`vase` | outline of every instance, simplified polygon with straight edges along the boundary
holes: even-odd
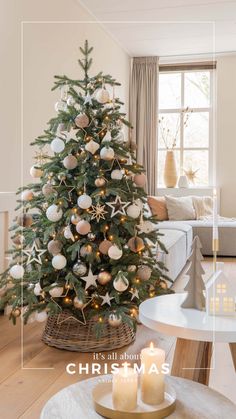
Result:
[[[164,182],[166,187],[169,188],[173,188],[176,186],[178,178],[177,171],[175,155],[174,150],[167,150],[166,155],[164,169]]]

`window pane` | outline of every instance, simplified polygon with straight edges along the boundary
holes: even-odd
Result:
[[[204,150],[186,150],[188,151],[184,151],[184,158],[183,160],[184,162],[183,166],[184,170],[190,172],[190,171],[194,172],[197,171],[195,180],[193,184],[197,186],[208,185],[208,151]],[[191,181],[190,184],[191,186]]]
[[[169,109],[180,108],[181,106],[181,73],[172,73],[167,74],[160,74],[159,77],[159,109]]]
[[[190,148],[194,147],[198,148],[203,147],[209,147],[209,113],[207,112],[198,113],[191,113],[187,122],[187,126],[185,126],[184,131],[184,147]]]
[[[161,148],[173,148],[174,143],[176,138],[176,142],[175,146],[179,148],[180,140],[180,134],[179,130],[180,120],[180,114],[176,113],[166,113],[164,114],[159,114],[158,133],[158,147]]]
[[[184,106],[195,107],[195,108],[204,107],[210,107],[210,71],[204,72],[187,72],[184,74],[185,86],[185,91]]]
[[[165,186],[164,183],[164,167],[165,163],[166,151],[160,150],[158,152],[158,185],[161,186]],[[176,161],[178,175],[180,172],[180,152],[179,150],[175,150],[175,153]]]

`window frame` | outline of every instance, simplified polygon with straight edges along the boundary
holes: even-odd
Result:
[[[172,70],[163,69],[159,74],[166,74],[181,73],[181,99],[180,108],[160,109],[158,104],[158,120],[161,114],[165,114],[178,113],[180,116],[180,130],[179,134],[180,138],[180,146],[173,149],[180,153],[180,172],[183,165],[184,155],[184,151],[208,151],[208,184],[199,185],[191,185],[192,188],[205,188],[213,185],[214,178],[213,174],[214,166],[214,127],[213,123],[214,101],[213,103],[214,95],[214,86],[215,68],[210,68],[204,69],[200,67],[198,68],[188,68]],[[183,115],[181,115],[181,111],[185,108],[184,101],[185,90],[184,75],[186,73],[195,72],[205,72],[210,72],[210,88],[209,107],[202,107],[200,108],[190,107],[190,110],[194,113],[207,112],[209,115],[209,143],[208,147],[184,147],[184,136]],[[159,147],[157,139],[157,159],[159,151],[164,151],[167,149],[164,147]],[[164,185],[160,183],[160,179],[157,179],[157,188],[163,188]],[[158,89],[159,87],[159,80],[158,82]]]

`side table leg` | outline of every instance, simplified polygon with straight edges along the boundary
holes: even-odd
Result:
[[[233,361],[235,370],[236,370],[236,343],[229,343],[229,345]]]
[[[212,351],[212,343],[210,342],[196,341],[178,338],[176,344],[173,363],[172,368],[172,375],[192,380],[203,384],[208,385],[209,379],[210,367]]]

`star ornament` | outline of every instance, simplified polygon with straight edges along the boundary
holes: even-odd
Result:
[[[125,208],[131,203],[129,202],[125,202],[121,201],[121,199],[117,194],[115,201],[112,202],[108,202],[105,204],[111,208],[112,208],[111,217],[113,217],[117,215],[118,214],[122,215],[126,215],[125,210]]]
[[[89,267],[88,275],[80,278],[86,282],[85,289],[86,290],[91,286],[93,286],[97,288],[97,282],[96,284],[97,275],[94,275],[91,268],[91,264]]]
[[[92,206],[92,210],[90,212],[92,221],[95,218],[98,223],[101,219],[105,220],[105,214],[109,213],[104,209],[105,207],[105,205],[103,205],[97,204],[96,206]]]
[[[137,289],[135,288],[136,289],[131,289],[129,292],[132,294],[131,301],[135,298],[139,299],[139,293]]]
[[[29,265],[29,264],[34,262],[40,264],[41,266],[42,262],[41,257],[46,251],[46,249],[39,249],[37,245],[36,241],[34,241],[32,246],[31,248],[27,250],[23,250],[23,252],[27,257],[28,255],[27,263],[25,264]]]
[[[92,105],[92,98],[90,94],[87,94],[84,98],[84,104],[87,104]]]
[[[114,297],[110,297],[108,292],[104,295],[106,296],[99,295],[99,297],[103,300],[101,304],[101,305],[108,304],[110,307],[111,305],[111,300],[115,298]]]
[[[82,320],[81,320],[76,317],[72,315],[70,316],[64,317],[64,314],[62,319],[61,320],[62,313],[60,313],[57,320],[57,324],[59,325],[69,320],[74,320],[83,325],[86,325],[87,323],[87,321],[85,315],[84,310],[93,300],[93,298],[89,298],[84,305],[80,310],[82,316]]]

